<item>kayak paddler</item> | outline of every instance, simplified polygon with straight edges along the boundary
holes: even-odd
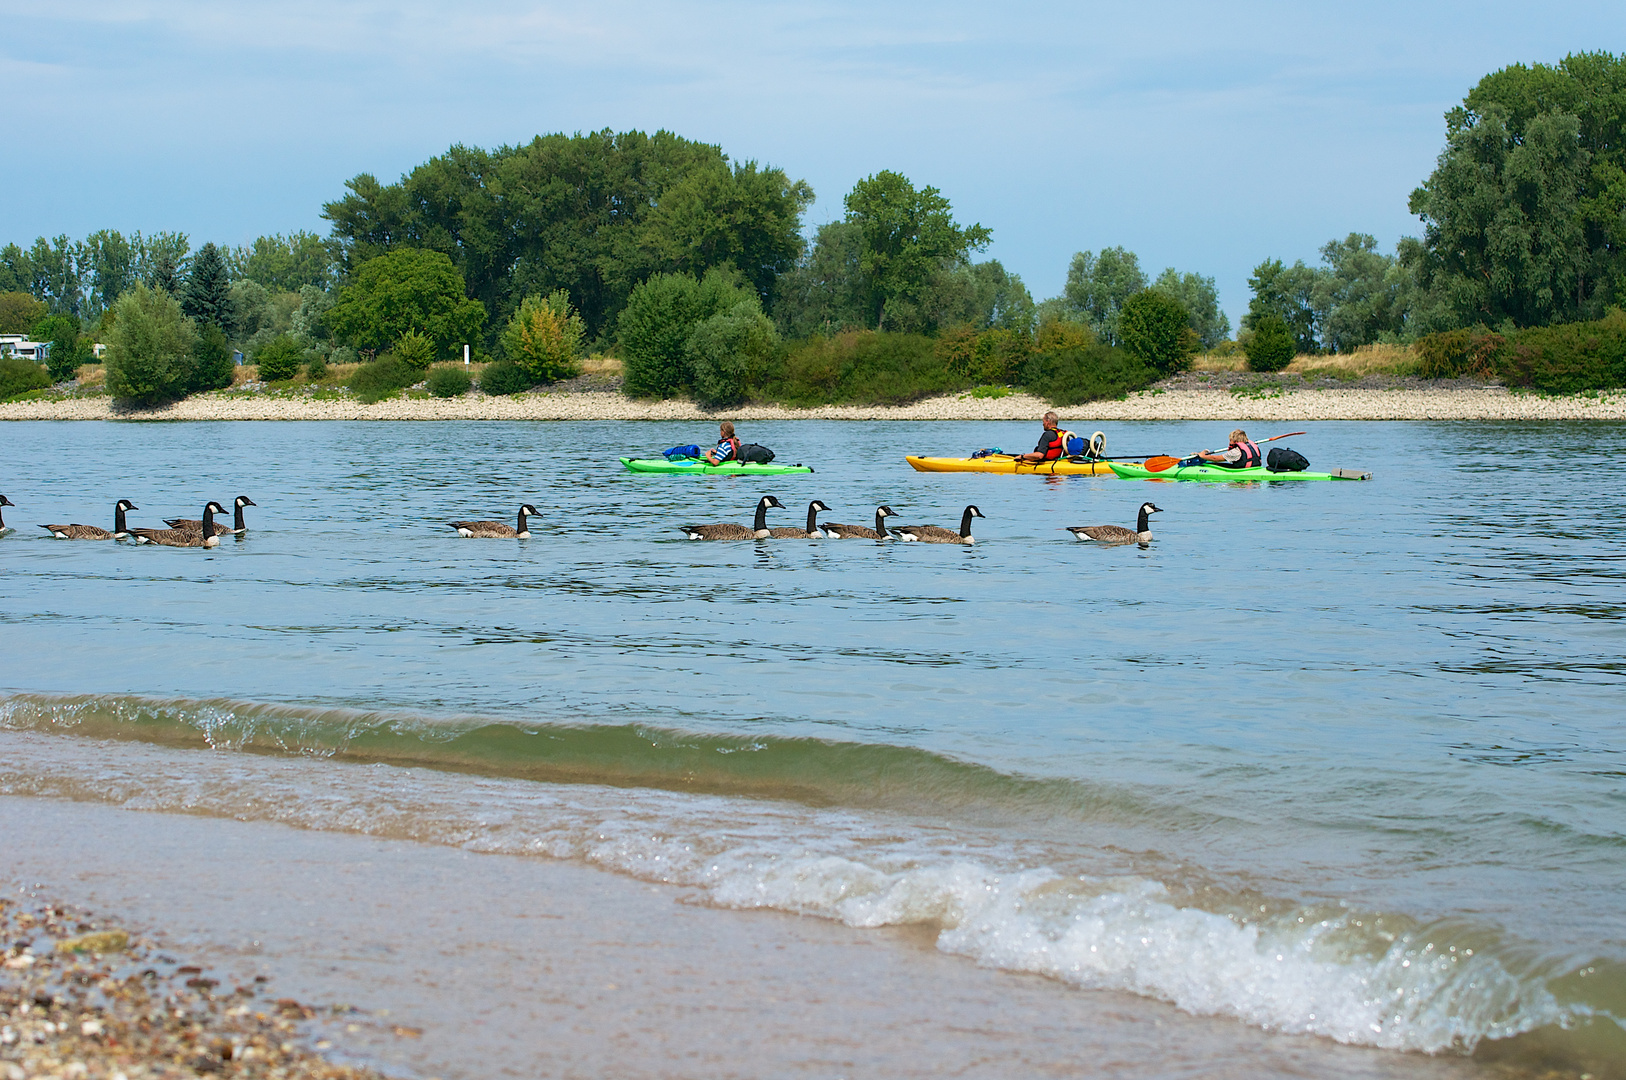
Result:
[[[735,435],[734,425],[728,421],[721,421],[719,431],[719,441],[716,447],[707,451],[703,456],[709,464],[718,465],[726,461],[739,459],[741,446],[741,442]]]
[[[1247,468],[1260,466],[1264,460],[1259,445],[1249,440],[1244,430],[1238,429],[1230,432],[1228,449],[1221,452],[1206,450],[1201,451],[1192,459],[1192,464],[1204,462],[1227,468]]]
[[[1058,460],[1066,456],[1066,440],[1068,433],[1058,429],[1059,417],[1054,411],[1047,411],[1042,416],[1043,431],[1033,452],[1013,456],[1017,462],[1028,462],[1035,463]]]

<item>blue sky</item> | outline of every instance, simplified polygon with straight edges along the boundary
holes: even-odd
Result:
[[[1375,234],[1386,249],[1420,227],[1406,212],[1407,194],[1428,174],[1443,142],[1443,115],[1485,73],[1514,62],[1555,61],[1572,50],[1626,51],[1626,5],[1616,2],[1102,3],[679,2],[519,3],[192,0],[0,2],[0,147],[0,243],[97,230],[175,230],[229,245],[296,228],[326,233],[319,208],[360,171],[389,180],[456,142],[490,147],[553,131],[665,128],[807,179],[819,194],[809,224],[840,217],[842,197],[858,178],[888,167],[944,191],[960,220],[992,227],[996,256],[1041,298],[1059,292],[1073,252],[1123,244],[1152,275],[1167,265],[1216,277],[1232,322],[1246,308],[1248,272],[1265,256],[1316,261],[1320,244],[1354,230]]]

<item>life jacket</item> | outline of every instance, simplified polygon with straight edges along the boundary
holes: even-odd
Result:
[[[1246,441],[1234,444],[1235,448],[1241,451],[1241,457],[1238,462],[1228,465],[1233,468],[1244,468],[1257,467],[1262,464],[1262,454],[1259,445],[1252,441]]]
[[[1044,460],[1049,461],[1068,456],[1067,450],[1068,440],[1079,438],[1074,433],[1058,428],[1053,433],[1053,440],[1046,445]]]
[[[731,460],[740,461],[742,442],[736,437],[731,437],[725,440],[721,440],[718,445],[720,447],[725,443],[731,446],[731,454],[726,458],[720,458],[720,460]]]

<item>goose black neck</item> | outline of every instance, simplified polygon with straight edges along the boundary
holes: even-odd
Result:
[[[121,504],[115,506],[115,533],[124,533],[127,531],[126,524],[126,512]]]
[[[234,505],[234,529],[240,533],[245,530],[244,511],[243,505],[239,502]]]
[[[875,518],[875,532],[882,536],[886,535],[884,524],[885,516],[878,507]]]
[[[817,511],[815,510],[816,500],[815,503],[810,503],[808,508],[806,530],[809,534],[817,529],[816,519]]]
[[[214,518],[212,504],[204,507],[202,518],[202,537],[206,540],[213,536]]]
[[[527,532],[527,513],[523,508],[518,512],[516,532]]]
[[[754,528],[757,532],[766,529],[766,517],[767,503],[764,501],[758,503],[754,520]]]
[[[1143,533],[1148,531],[1149,523],[1149,513],[1143,506],[1139,512],[1137,527],[1137,532]]]
[[[971,523],[973,515],[969,507],[963,512],[960,533],[961,538],[969,537],[971,533]]]
[[[0,530],[3,530],[5,527],[3,517],[3,504],[0,504]]]

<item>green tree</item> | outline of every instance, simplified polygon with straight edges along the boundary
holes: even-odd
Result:
[[[1229,338],[1231,330],[1229,318],[1219,307],[1217,290],[1214,278],[1192,273],[1181,273],[1170,267],[1161,273],[1151,287],[1183,304],[1189,315],[1188,325],[1197,336],[1199,349],[1208,350]]]
[[[87,294],[86,316],[91,318],[112,307],[118,298],[136,282],[136,262],[137,254],[135,245],[115,230],[100,230],[89,236],[83,244],[82,267],[92,284]]]
[[[626,392],[637,397],[669,397],[693,386],[693,374],[687,345],[696,325],[744,301],[756,299],[754,291],[741,286],[731,274],[715,268],[699,281],[687,274],[658,274],[635,288],[618,322],[625,370]]]
[[[424,372],[431,366],[436,354],[433,344],[428,337],[415,331],[408,331],[399,338],[395,344],[393,351],[396,358],[400,363],[415,372]]]
[[[1397,341],[1407,336],[1410,311],[1415,297],[1415,277],[1398,259],[1378,252],[1376,239],[1368,234],[1350,233],[1344,241],[1330,240],[1320,251],[1328,272],[1317,279],[1313,306],[1317,309],[1322,341],[1335,352],[1344,353],[1381,340]]]
[[[53,381],[60,382],[74,378],[78,368],[90,355],[89,343],[83,339],[78,318],[67,315],[50,315],[40,321],[34,328],[32,334],[37,340],[51,343],[45,364]]]
[[[1244,341],[1243,346],[1250,370],[1258,372],[1279,372],[1291,363],[1297,352],[1293,331],[1280,316],[1273,314],[1263,314],[1257,319],[1252,329],[1252,334]]]
[[[907,330],[924,326],[928,321],[922,309],[923,296],[942,267],[966,262],[971,252],[983,249],[991,240],[991,231],[977,223],[963,228],[954,221],[950,202],[931,186],[917,190],[904,175],[885,170],[858,182],[845,201],[847,221],[858,227],[860,242],[859,264],[869,286],[866,324],[879,329]]]
[[[1320,306],[1324,298],[1328,273],[1325,269],[1309,267],[1301,259],[1288,268],[1280,259],[1268,259],[1258,264],[1248,281],[1254,295],[1242,323],[1244,329],[1257,331],[1261,319],[1272,315],[1282,320],[1293,336],[1297,352],[1320,353],[1320,336],[1326,309]]]
[[[257,366],[259,379],[265,382],[285,381],[295,377],[304,358],[304,346],[298,338],[290,334],[280,334],[263,343],[253,354],[253,361]]]
[[[48,314],[49,307],[28,293],[14,290],[0,293],[0,334],[29,334],[37,323]]]
[[[775,295],[773,315],[782,333],[798,339],[818,334],[829,336],[845,330],[864,328],[868,322],[868,305],[871,288],[861,264],[862,236],[858,224],[843,220],[820,225],[804,258],[782,278]]]
[[[346,288],[323,319],[336,338],[360,348],[377,350],[388,348],[405,333],[418,330],[432,341],[436,358],[446,356],[456,346],[481,340],[486,308],[478,301],[466,298],[463,278],[446,255],[425,249],[402,248],[360,265],[353,284]]]
[[[1180,301],[1157,289],[1145,289],[1126,298],[1120,313],[1119,327],[1123,348],[1143,364],[1164,376],[1186,369],[1198,343],[1198,334],[1189,327],[1189,312]]]
[[[192,261],[181,300],[183,312],[196,323],[207,323],[223,329],[232,324],[232,316],[229,273],[224,259],[218,247],[213,242],[204,244]]]
[[[224,331],[212,322],[195,323],[195,335],[192,369],[187,388],[191,393],[223,389],[232,386],[235,363],[233,351]]]
[[[137,233],[132,242],[136,253],[135,266],[137,277],[151,289],[161,290],[172,296],[180,296],[188,270],[189,239],[185,234],[160,232],[145,237]]]
[[[296,292],[308,285],[326,291],[334,282],[332,254],[327,243],[313,233],[297,231],[285,235],[279,234],[258,237],[252,244],[232,250],[227,257],[234,279],[256,282],[270,292]]]
[[[545,297],[534,295],[525,299],[505,329],[502,339],[505,353],[537,383],[549,382],[577,374],[576,359],[581,349],[585,331],[584,323],[571,306],[568,294],[562,289]]]
[[[750,386],[760,383],[778,339],[773,324],[764,314],[753,296],[713,315],[694,327],[685,345],[693,379],[694,398],[702,405],[713,408],[733,406],[743,401]]]
[[[1120,345],[1119,318],[1122,307],[1129,297],[1147,287],[1147,280],[1135,254],[1120,246],[1104,249],[1097,255],[1084,251],[1076,253],[1071,263],[1064,289],[1065,304],[1074,318],[1085,322],[1092,328],[1101,343],[1111,346]]]
[[[114,322],[106,356],[106,383],[113,396],[146,405],[182,397],[192,377],[194,332],[173,296],[138,283],[116,301]]]
[[[1461,325],[1477,322],[1531,326],[1577,319],[1585,307],[1590,256],[1580,207],[1592,157],[1581,144],[1579,118],[1566,113],[1540,113],[1529,120],[1521,134],[1510,129],[1508,112],[1500,104],[1489,104],[1480,113],[1459,107],[1448,114],[1447,146],[1430,178],[1411,194],[1410,209],[1425,222],[1425,244],[1431,257],[1421,265],[1424,287],[1438,291]]]

